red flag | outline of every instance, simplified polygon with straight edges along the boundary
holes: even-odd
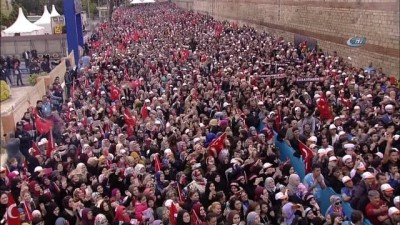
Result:
[[[124,118],[125,122],[128,126],[127,127],[127,132],[128,136],[132,136],[133,134],[133,128],[135,125],[135,121],[131,114],[131,113],[128,108],[126,108],[124,114]]]
[[[280,110],[277,110],[277,113],[275,121],[275,125],[276,131],[277,131],[279,132],[281,128],[281,120],[282,122],[281,118],[281,114]]]
[[[182,50],[181,53],[181,58],[183,61],[187,61],[187,60],[189,57],[189,50],[185,49],[187,50]]]
[[[330,109],[329,105],[324,96],[321,96],[320,100],[319,101],[317,106],[320,113],[320,119],[324,121],[325,120],[332,120],[333,118],[333,116]]]
[[[178,193],[179,201],[183,203],[185,202],[185,200],[182,194],[181,188],[179,182],[177,185]]]
[[[113,85],[111,87],[111,96],[110,96],[112,101],[119,100],[120,98],[121,93],[119,89]]]
[[[217,157],[219,153],[224,147],[224,142],[226,138],[226,134],[225,132],[211,142],[208,147],[208,154],[214,156],[212,157]],[[215,151],[213,150],[214,148],[215,150]]]
[[[36,156],[41,155],[41,152],[36,142],[32,141],[32,146],[33,152],[32,150],[32,155],[36,157]]]
[[[313,154],[312,150],[303,143],[300,140],[299,142],[299,146],[305,166],[305,171],[306,173],[310,173],[312,170],[311,166],[312,162]]]
[[[156,153],[154,158],[155,166],[155,172],[157,172],[161,171],[161,165],[159,157],[158,153],[157,155]]]
[[[30,210],[25,202],[23,202],[24,211],[27,219],[28,221],[32,221],[32,214],[31,210]]]
[[[38,116],[35,120],[36,127],[37,131],[41,134],[46,134],[50,131],[53,126],[53,122],[51,120],[47,120]]]
[[[175,205],[175,203],[172,203],[170,209],[169,218],[172,225],[177,225],[177,223],[176,219],[178,211]]]
[[[148,116],[148,110],[146,106],[147,105],[143,105],[142,110],[141,108],[141,113],[143,120],[147,118]]]
[[[53,182],[54,187],[57,193],[60,192],[60,188],[59,187],[56,183],[57,182]]]
[[[11,192],[7,194],[8,196],[8,201],[6,215],[6,220],[8,225],[20,225],[21,223],[19,211],[12,194]]]
[[[55,148],[55,145],[52,132],[50,132],[49,139],[47,144],[46,155],[48,158],[52,155],[51,154]]]
[[[223,30],[223,26],[219,24],[216,24],[214,27],[214,33],[215,37],[219,37]]]

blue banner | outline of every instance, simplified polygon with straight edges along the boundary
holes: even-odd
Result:
[[[276,138],[277,136],[275,135],[275,144],[278,149],[279,149],[280,155],[280,159],[281,161],[285,161],[290,158],[290,162],[296,172],[300,177],[302,181],[306,174],[305,173],[305,169],[303,161],[301,158],[298,158],[293,155],[294,151],[286,142],[282,141],[278,141]],[[324,216],[331,203],[330,202],[330,197],[333,195],[339,195],[332,188],[328,187],[320,192],[320,198],[318,202],[320,203],[321,212]],[[351,219],[351,214],[353,210],[349,203],[342,202],[342,206],[343,208],[347,217]],[[365,220],[364,225],[373,225],[367,220]]]

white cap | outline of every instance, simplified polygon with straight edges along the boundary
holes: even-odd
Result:
[[[150,103],[151,101],[148,99],[145,100],[146,103]]]
[[[259,105],[264,105],[264,102],[263,101],[259,101],[258,104]]]
[[[295,107],[295,111],[301,111],[301,108],[299,107]]]
[[[355,146],[355,145],[351,143],[346,143],[348,144],[344,144],[344,148],[347,150],[354,150]]]
[[[126,154],[126,150],[125,149],[121,149],[120,152],[122,154]]]
[[[394,207],[390,207],[388,210],[388,215],[391,216],[395,214],[400,214],[400,210],[398,208]]]
[[[366,98],[367,97],[368,98],[372,98],[373,96],[371,94],[367,94]]]
[[[364,163],[360,162],[358,166],[357,167],[358,170],[366,170]]]
[[[332,123],[329,127],[330,131],[332,129],[336,129],[336,126],[333,124]]]
[[[393,200],[394,205],[395,204],[400,203],[400,196],[396,196]]]
[[[272,165],[273,167],[273,164],[266,162],[268,163],[263,164],[263,168],[266,169],[271,167]]]
[[[348,159],[352,160],[352,156],[348,155],[345,155],[342,159],[343,164],[344,163],[348,160],[350,160]]]
[[[329,96],[333,93],[331,91],[326,91],[326,96]]]
[[[360,110],[360,106],[356,105],[355,107],[354,105],[354,110]]]
[[[329,146],[325,149],[327,154],[328,152],[329,154],[329,152],[334,150],[332,146]]]
[[[105,91],[101,91],[100,94],[106,94],[106,92]]]
[[[275,194],[275,199],[278,200],[286,199],[288,196],[287,196],[281,192],[277,192],[279,193]]]
[[[335,122],[337,120],[341,118],[338,116],[337,115],[334,119]]]
[[[318,94],[315,94],[314,97],[316,99],[322,97]]]
[[[199,138],[197,137],[193,139],[193,143],[195,144],[202,139]]]
[[[332,161],[337,161],[337,157],[336,156],[332,156],[330,157],[329,158],[329,162]]]
[[[376,154],[379,158],[383,159],[383,153],[379,152],[375,153],[375,156]]]
[[[347,133],[343,131],[341,131],[337,134],[340,136],[345,135]]]
[[[321,154],[325,154],[326,152],[327,151],[323,148],[318,149],[318,152],[316,153]]]
[[[382,184],[380,188],[382,192],[385,191],[394,191],[394,187],[393,189],[390,184],[384,183],[386,184]]]
[[[370,179],[374,178],[374,175],[372,173],[368,172],[364,172],[362,175],[362,179]]]
[[[169,208],[169,206],[170,208],[173,203],[173,200],[169,199],[165,201],[164,206]]]
[[[39,172],[43,170],[44,169],[40,166],[36,166],[38,167],[35,167],[34,172]]]
[[[308,137],[308,141],[317,142],[317,137],[315,136],[311,136],[309,139]]]
[[[394,106],[390,104],[389,104],[385,106],[385,110],[390,110],[394,108]]]
[[[162,123],[158,120],[155,120],[155,124],[160,125]]]
[[[223,108],[224,108],[230,105],[229,103],[225,102],[223,104]]]
[[[348,176],[344,176],[342,179],[342,183],[344,184],[352,179]]]

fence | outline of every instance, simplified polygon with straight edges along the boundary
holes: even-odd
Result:
[[[280,160],[285,161],[288,159],[290,159],[291,164],[298,175],[299,175],[302,181],[305,176],[305,169],[304,164],[301,158],[298,158],[293,155],[294,151],[286,142],[282,141],[278,141],[275,135],[275,144],[278,148],[280,153]],[[319,203],[320,201],[320,204],[321,212],[324,216],[326,211],[330,205],[330,197],[333,195],[340,195],[331,188],[329,187],[327,188],[322,190],[321,189]],[[353,210],[349,203],[342,202],[342,206],[348,218],[350,218]],[[364,225],[373,225],[367,220],[365,220]]]

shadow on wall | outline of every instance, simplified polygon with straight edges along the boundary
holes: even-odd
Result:
[[[302,159],[297,157],[293,156],[294,151],[286,142],[277,140],[275,134],[275,143],[276,147],[278,147],[280,154],[280,160],[283,161],[290,159],[290,162],[297,174],[300,176],[300,177],[302,181],[305,176],[305,169],[304,164]],[[319,199],[321,210],[321,212],[324,216],[326,211],[330,205],[330,197],[333,195],[340,195],[331,188],[329,187],[323,190],[322,190],[320,194],[321,198]],[[343,208],[347,217],[351,219],[351,214],[353,210],[349,203],[344,203],[343,201],[342,206]],[[372,225],[367,219],[364,223],[364,225]]]

